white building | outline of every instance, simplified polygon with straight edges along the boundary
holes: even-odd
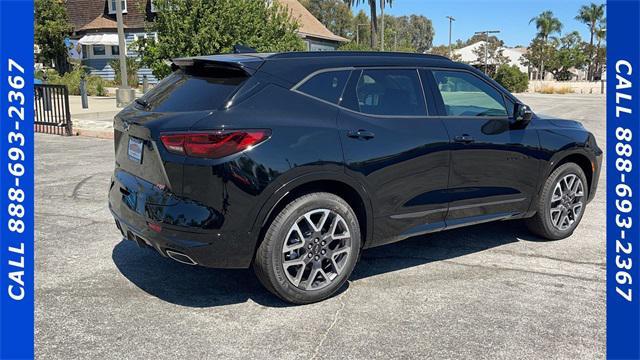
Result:
[[[454,50],[454,54],[460,55],[460,61],[467,63],[474,66],[483,65],[485,60],[479,61],[477,54],[473,52],[482,47],[485,41],[480,41],[459,49]],[[516,65],[520,70],[526,74],[528,74],[528,67],[522,64],[524,59],[523,56],[527,52],[527,48],[515,48],[501,47],[498,49],[503,50],[503,55],[509,59],[509,65]],[[488,59],[488,65],[496,65],[492,59]]]

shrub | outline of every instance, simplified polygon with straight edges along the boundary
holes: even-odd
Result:
[[[356,42],[352,41],[341,45],[338,49],[338,50],[343,51],[374,51],[369,45],[365,44],[357,44]]]
[[[555,89],[553,86],[545,85],[543,86],[537,90],[538,93],[547,94],[553,94]]]
[[[516,92],[517,93],[526,91],[528,88],[528,78],[527,74],[523,73],[519,69],[516,65],[508,66],[510,65],[501,65],[497,70],[495,76],[495,80],[507,89],[512,92]]]
[[[137,73],[140,67],[139,62],[134,58],[126,57],[127,75],[127,82],[130,87],[138,87],[138,75]],[[114,59],[109,62],[109,64],[115,72],[115,78],[114,82],[119,85],[121,84],[120,69],[120,59]]]
[[[536,90],[536,92],[544,94],[564,94],[573,93],[572,87],[564,85],[566,86],[555,87],[551,85],[545,85],[540,88]]]
[[[570,86],[560,86],[559,88],[555,88],[555,93],[560,94],[564,94],[573,93],[573,91]]]
[[[72,71],[60,76],[55,71],[50,69],[46,70],[47,77],[46,84],[52,84],[65,85],[67,88],[70,95],[80,95],[80,81],[82,76],[84,75],[87,82],[87,94],[90,96],[106,96],[106,80],[98,76],[91,76],[85,68],[77,65]],[[42,80],[45,72],[39,71],[35,73],[35,77]]]
[[[98,76],[86,76],[87,84],[87,91],[88,95],[93,96],[106,96],[106,91],[105,87],[107,82],[102,78]]]

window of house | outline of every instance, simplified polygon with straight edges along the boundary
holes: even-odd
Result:
[[[106,49],[104,45],[93,45],[93,55],[100,56],[106,55]]]
[[[332,103],[337,104],[339,101],[346,83],[348,79],[350,72],[349,70],[343,70],[341,71],[333,71],[323,72],[316,75],[309,79],[303,84],[297,88],[298,91]]]
[[[85,59],[89,58],[89,46],[85,45],[82,45],[81,52],[82,50],[82,58]]]
[[[118,56],[120,54],[119,50],[119,46],[111,46],[111,54],[115,56]]]
[[[447,116],[507,116],[504,99],[500,92],[479,78],[467,72],[453,71],[433,71],[434,76],[443,100],[445,107]]]
[[[115,14],[116,12],[116,1],[118,0],[107,0],[108,2],[109,14]],[[121,2],[122,12],[125,13],[127,12],[127,4],[126,0],[121,0]]]
[[[416,69],[372,69],[363,71],[356,87],[357,105],[360,112],[374,115],[395,116],[423,116],[427,115],[426,107],[422,89]]]

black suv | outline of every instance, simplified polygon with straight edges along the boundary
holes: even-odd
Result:
[[[152,90],[115,116],[115,169],[109,193],[109,206],[124,237],[182,263],[223,268],[253,268],[264,286],[282,299],[294,303],[308,303],[324,299],[339,289],[350,275],[362,250],[427,233],[490,221],[525,218],[532,232],[549,239],[565,238],[575,230],[596,190],[602,154],[593,136],[579,122],[538,117],[500,85],[476,69],[438,56],[415,54],[350,52],[304,53],[234,54],[174,59],[174,72]]]

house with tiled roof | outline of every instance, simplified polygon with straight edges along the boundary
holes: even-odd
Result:
[[[118,44],[116,16],[116,0],[66,0],[67,14],[73,27],[72,42],[74,46],[74,53],[81,59],[81,63],[89,68],[92,75],[97,75],[110,80],[115,79],[115,73],[109,64],[110,61],[118,58],[120,50]],[[296,0],[275,0],[285,6],[299,25],[298,34],[305,41],[308,50],[317,51],[335,50],[338,46],[348,40],[332,33],[303,6]],[[145,31],[145,23],[155,21],[156,11],[152,0],[121,0],[122,4],[126,49],[127,56],[135,57],[137,55],[128,47],[140,37],[157,37],[156,33],[149,33]],[[150,69],[143,68],[138,71],[139,81],[145,74],[151,83],[156,81],[152,74]]]

